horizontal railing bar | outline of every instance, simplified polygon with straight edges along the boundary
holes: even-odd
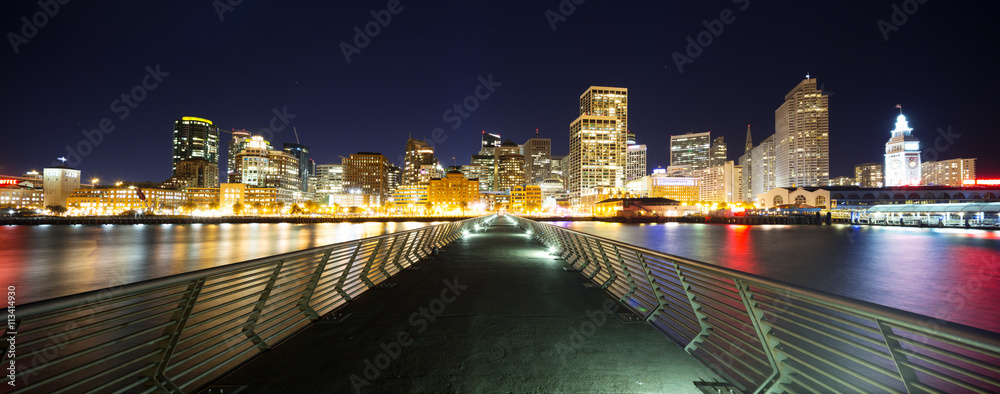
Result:
[[[898,391],[898,389],[894,389],[882,382],[878,381],[851,369],[845,368],[834,362],[825,358],[816,355],[810,351],[803,348],[792,343],[786,342],[782,342],[782,346],[791,348],[797,351],[805,354],[817,361],[819,361],[829,367],[852,376],[854,378],[888,392]],[[805,365],[811,365],[810,362],[800,359],[795,360]],[[782,355],[792,358],[789,352],[783,352]],[[897,383],[899,378],[897,375],[896,379]]]
[[[872,362],[822,343],[808,338],[783,327],[772,326],[773,329],[780,331],[785,334],[796,338],[807,343],[861,365],[869,369],[881,373],[888,377],[898,381],[900,378],[896,370],[889,370]],[[778,339],[773,333],[769,333],[768,337]],[[816,358],[821,358],[810,352],[808,354]],[[788,341],[782,341],[784,344]]]
[[[905,361],[901,361],[900,364],[942,380],[971,391],[986,394],[990,393],[990,391],[944,374],[924,366]]]
[[[792,354],[783,353],[784,356],[798,363],[798,365],[808,368],[814,372],[849,388],[854,392],[859,393],[863,393],[871,390],[865,390],[858,386],[848,381],[827,372],[821,368],[816,367]],[[888,392],[899,392],[899,390],[893,389],[891,390],[884,390]],[[801,369],[794,366],[792,366],[793,369],[802,371]],[[840,390],[834,390],[834,392],[840,392]],[[809,376],[807,373],[803,375]]]
[[[90,376],[67,386],[61,387],[58,389],[51,392],[54,393],[71,392],[71,390],[81,385],[103,376],[124,368],[129,365],[144,361],[146,360],[142,358],[138,358],[130,361],[126,361],[114,367],[101,371],[97,372]],[[105,384],[91,390],[99,390],[113,383],[114,382],[106,382]],[[123,376],[127,377],[128,375]]]
[[[958,373],[991,385],[995,387],[1000,387],[1000,381],[995,379],[961,367],[930,357],[924,354],[906,349],[899,349],[898,351],[908,356],[917,358],[922,360],[925,362],[933,364],[950,371]]]
[[[919,341],[895,334],[889,334],[888,337],[910,345],[920,347],[929,351],[937,353],[954,359],[999,373],[1000,373],[1000,368],[994,365],[951,351]]]
[[[869,347],[862,344],[850,341],[850,338],[846,338],[836,335],[832,332],[804,324],[795,320],[786,319],[786,321],[796,325],[812,332],[821,334],[828,338],[835,340],[839,342],[884,358],[890,360],[892,359],[890,354],[885,351]],[[871,338],[871,343],[885,348],[885,343],[876,341]],[[832,327],[821,325],[824,323],[815,321],[812,323],[820,324],[822,328],[830,328]],[[854,334],[848,331],[842,330],[835,332],[837,333]],[[771,325],[782,330],[789,330],[773,324]],[[863,336],[856,336],[856,338],[863,338],[870,339]]]

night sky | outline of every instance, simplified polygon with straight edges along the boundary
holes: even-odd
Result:
[[[399,165],[407,137],[432,139],[436,128],[442,128],[435,150],[443,165],[466,164],[478,148],[482,129],[522,143],[536,133],[553,140],[553,155],[568,154],[568,126],[578,115],[578,96],[591,84],[630,88],[629,127],[649,149],[649,168],[669,165],[669,135],[705,131],[727,138],[730,161],[742,155],[747,124],[751,124],[755,143],[773,133],[775,111],[788,91],[810,73],[830,95],[831,176],[852,175],[854,164],[881,161],[900,103],[924,149],[934,146],[939,127],[961,137],[938,140],[937,158],[978,157],[979,178],[1000,177],[1000,159],[996,158],[997,52],[999,2],[898,0],[840,1],[584,1],[570,9],[571,1],[402,1],[386,25],[347,63],[340,43],[355,44],[355,29],[373,21],[370,11],[386,10],[389,1],[277,2],[197,1],[67,2],[52,17],[35,15],[43,9],[36,0],[0,2],[0,25],[7,39],[0,51],[0,107],[4,116],[0,174],[15,175],[47,166],[87,139],[80,131],[113,127],[76,166],[87,180],[161,181],[170,176],[172,121],[183,116],[205,117],[224,129],[262,130],[277,125],[272,143],[295,142],[292,126],[319,164],[340,163],[340,157],[360,151],[378,151]],[[481,80],[491,77],[496,85],[488,98],[468,101],[479,106],[458,122],[444,113],[476,92]],[[687,52],[688,38],[708,40],[704,22],[724,29],[679,71],[672,54]],[[122,94],[137,93],[132,108],[120,101]],[[274,111],[289,113],[287,127]],[[724,12],[731,23],[712,23]],[[22,17],[39,22],[25,29]],[[161,75],[147,78],[148,67]]]

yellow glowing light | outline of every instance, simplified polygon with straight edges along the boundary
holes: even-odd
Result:
[[[184,121],[196,121],[208,123],[210,125],[214,124],[210,120],[202,118],[196,117],[182,117],[183,122]]]

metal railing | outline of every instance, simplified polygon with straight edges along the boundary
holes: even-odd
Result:
[[[1000,335],[995,333],[764,278],[522,218],[517,218],[519,226],[567,260],[569,265],[599,285],[734,386],[745,392],[1000,392]]]
[[[332,312],[439,248],[461,237],[465,231],[492,221],[495,217],[482,217],[336,244],[24,305],[17,308],[13,330],[6,324],[0,332],[6,350],[10,333],[15,335],[15,386],[9,386],[10,377],[0,377],[0,385],[15,392],[75,393],[82,392],[191,392]],[[5,368],[11,363],[5,349],[2,362]]]

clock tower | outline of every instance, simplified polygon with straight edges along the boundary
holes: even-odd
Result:
[[[886,187],[914,185],[921,185],[921,165],[919,141],[911,135],[913,129],[909,128],[908,123],[901,111],[896,122],[895,129],[891,133],[891,137],[886,144],[884,170]]]

